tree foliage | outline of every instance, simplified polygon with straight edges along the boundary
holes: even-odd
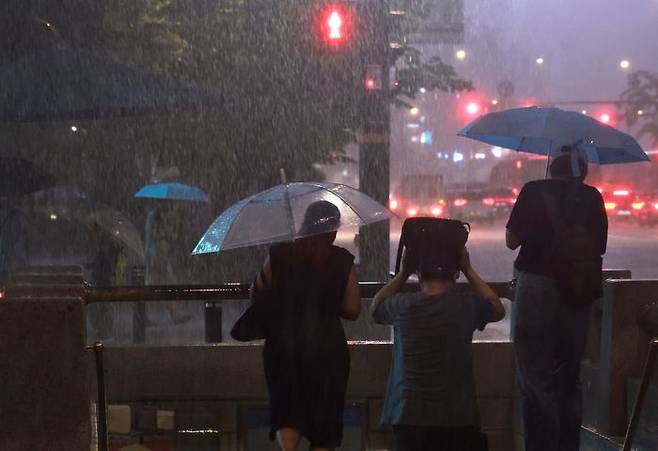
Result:
[[[310,0],[251,1],[233,0],[128,0],[43,2],[29,1],[19,14],[18,0],[10,0],[14,7],[6,10],[14,38],[5,51],[6,60],[34,52],[53,42],[60,46],[87,51],[127,64],[140,66],[216,93],[213,103],[200,114],[183,110],[167,117],[151,117],[87,125],[86,145],[106,170],[98,172],[119,175],[129,185],[148,182],[154,153],[159,164],[177,166],[183,176],[193,173],[200,184],[211,185],[221,175],[226,183],[214,183],[212,197],[219,200],[227,192],[225,185],[231,185],[230,196],[239,196],[278,182],[280,168],[284,168],[291,179],[312,179],[321,177],[314,168],[317,163],[331,163],[345,158],[343,147],[355,136],[347,131],[358,130],[360,123],[358,104],[362,90],[362,70],[356,53],[334,54],[319,48],[311,28],[319,2]],[[407,47],[390,56],[403,59],[398,75],[399,84],[390,94],[391,102],[414,95],[420,88],[452,91],[472,88],[449,66],[436,57],[424,62],[418,50]]]
[[[626,122],[629,127],[637,129],[637,132],[640,137],[647,136],[652,140],[654,145],[658,143],[658,74],[642,70],[630,74],[628,77],[628,83],[627,88],[621,95],[623,114]]]

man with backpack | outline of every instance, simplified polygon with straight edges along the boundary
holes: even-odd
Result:
[[[506,246],[513,250],[521,247],[515,263],[517,283],[512,319],[517,365],[517,379],[521,393],[522,424],[526,451],[578,451],[582,411],[580,376],[580,363],[585,349],[590,304],[602,295],[601,256],[605,253],[607,240],[607,219],[602,197],[596,189],[583,183],[587,172],[587,163],[583,158],[571,154],[571,148],[565,147],[561,155],[555,158],[550,167],[551,179],[528,182],[521,190],[507,225]]]
[[[394,326],[394,345],[392,362],[381,420],[382,425],[392,426],[396,451],[486,451],[488,438],[480,431],[471,352],[472,336],[475,329],[483,330],[487,323],[501,320],[506,314],[499,298],[473,268],[463,240],[454,252],[449,252],[454,246],[444,237],[433,246],[430,237],[424,236],[415,247],[407,248],[403,257],[401,271],[376,294],[371,305],[371,314],[376,323]],[[420,291],[403,293],[402,289],[408,277],[415,273],[419,276]],[[475,293],[461,293],[456,288],[456,282],[461,270],[471,285]],[[425,255],[419,255],[418,247],[422,247]]]

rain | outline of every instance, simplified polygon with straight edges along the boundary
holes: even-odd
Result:
[[[337,202],[343,218],[335,243],[355,256],[364,307],[379,287],[394,275],[402,224],[408,218],[423,216],[458,219],[470,224],[469,257],[483,279],[506,291],[515,277],[515,253],[505,247],[505,226],[521,188],[527,181],[546,178],[549,149],[542,155],[505,148],[459,132],[485,115],[515,108],[556,107],[619,130],[638,141],[635,161],[601,165],[590,148],[588,183],[601,192],[609,222],[608,246],[602,266],[621,278],[658,279],[658,1],[480,0],[194,0],[6,0],[0,8],[0,242],[0,304],[5,299],[84,299],[80,340],[87,346],[84,412],[91,419],[80,434],[94,450],[278,450],[268,439],[267,397],[259,359],[263,342],[237,343],[229,330],[250,305],[248,288],[257,277],[273,243],[298,241],[305,208],[318,199]],[[390,436],[370,424],[380,398],[366,389],[348,395],[342,450],[393,450]],[[365,307],[356,321],[342,321],[350,345],[391,346],[392,328],[374,323]],[[511,344],[511,293],[505,292],[506,319],[474,334],[474,343]],[[95,342],[104,348],[107,407],[100,397],[98,377],[92,376]],[[501,450],[513,442],[511,425],[496,427],[490,449]],[[388,368],[380,375],[369,375],[364,362],[362,376],[349,384],[383,386]],[[655,429],[642,440],[658,447]],[[157,374],[161,364],[167,377],[148,379],[145,374]],[[146,362],[143,372],[134,362]]]

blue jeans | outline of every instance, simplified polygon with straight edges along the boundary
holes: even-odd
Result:
[[[580,378],[580,364],[585,348],[590,307],[574,309],[561,301],[554,281],[547,277],[520,271],[518,275],[516,293],[512,316],[512,327],[517,365],[516,372],[521,395],[522,424],[526,451],[577,451],[579,447],[580,429],[582,418],[582,398]]]

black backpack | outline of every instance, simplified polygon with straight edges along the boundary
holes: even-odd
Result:
[[[402,227],[398,248],[395,270],[395,274],[399,272],[403,250],[412,255],[414,260],[421,264],[429,261],[433,264],[441,267],[445,270],[455,272],[459,270],[459,264],[462,250],[467,241],[470,230],[470,225],[461,221],[449,219],[426,217],[407,218]]]
[[[591,232],[578,216],[589,208],[583,187],[579,184],[575,184],[569,188],[566,198],[566,204],[562,214],[559,213],[556,200],[544,191],[542,193],[547,211],[554,230],[552,241],[545,255],[548,265],[556,281],[562,302],[575,308],[581,308],[589,305],[602,296],[602,260],[598,244]]]

